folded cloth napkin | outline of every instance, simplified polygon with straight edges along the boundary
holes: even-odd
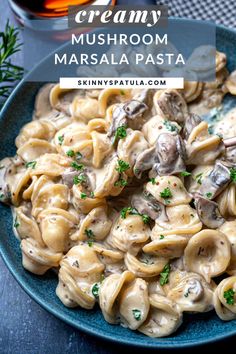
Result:
[[[236,27],[236,0],[164,0],[160,1],[156,0],[157,3],[167,4],[169,7],[169,16],[182,17],[192,18],[202,20],[209,20],[213,21],[217,24],[221,24],[227,27]]]

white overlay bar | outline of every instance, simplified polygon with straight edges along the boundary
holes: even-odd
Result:
[[[134,88],[142,88],[165,89],[169,88],[178,89],[184,89],[184,78],[161,77],[151,78],[137,78],[133,77],[127,78],[91,78],[69,77],[61,77],[60,80],[60,89],[76,89],[80,88],[85,89],[113,88],[120,88],[120,89],[129,87]]]

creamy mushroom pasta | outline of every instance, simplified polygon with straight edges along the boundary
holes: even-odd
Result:
[[[202,107],[208,109],[220,104],[225,93],[236,94],[235,72],[229,75],[225,66],[227,57],[222,53],[217,53],[216,80],[211,83],[186,82],[184,90],[139,90],[135,89],[73,90],[61,90],[59,85],[47,84],[39,92],[36,98],[33,120],[23,127],[16,139],[17,152],[15,158],[6,158],[1,161],[0,197],[2,202],[12,205],[14,220],[14,231],[20,242],[23,267],[32,273],[40,275],[53,268],[58,270],[58,282],[56,293],[65,306],[91,309],[98,303],[106,321],[137,330],[150,337],[163,337],[171,334],[181,325],[183,313],[205,312],[214,309],[222,320],[236,319],[236,142],[233,138],[236,134],[236,109],[216,124],[214,135],[208,131],[208,125],[196,112]],[[224,274],[220,281],[215,277]]]

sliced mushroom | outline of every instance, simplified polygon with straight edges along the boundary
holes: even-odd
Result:
[[[167,293],[168,298],[177,304],[177,306],[181,312],[206,312],[212,310],[213,306],[212,302],[213,298],[213,292],[211,287],[204,279],[201,275],[194,273],[183,272],[175,271],[176,275],[172,274],[171,284]]]
[[[142,115],[148,108],[148,106],[143,102],[136,100],[130,100],[130,101],[124,104],[123,109],[125,111],[127,118],[132,119],[132,120]]]
[[[187,116],[187,117],[185,122],[183,130],[182,135],[185,140],[187,140],[191,133],[193,129],[194,128],[199,124],[203,121],[202,120],[197,114],[191,113]]]
[[[138,194],[136,194],[132,195],[131,202],[132,207],[136,209],[140,214],[144,214],[149,216],[151,219],[156,220],[157,218],[163,220],[167,220],[167,218],[165,210],[165,206],[161,203],[158,202],[150,193],[146,192]]]
[[[157,172],[160,176],[165,175],[170,175],[178,173],[185,170],[184,160],[186,157],[185,146],[180,136],[178,135],[173,135],[169,133],[163,133],[159,135],[159,136],[156,142],[156,152],[158,159],[158,163],[154,164],[153,170]]]
[[[138,155],[135,163],[133,168],[134,174],[137,178],[141,178],[143,172],[151,169],[156,162],[157,164],[158,159],[156,153],[156,148],[154,147],[150,147]]]
[[[218,204],[215,202],[205,198],[201,197],[197,197],[195,200],[196,209],[199,217],[203,224],[207,227],[213,229],[215,229],[219,227],[224,223],[225,219],[222,217],[218,208]]]
[[[156,107],[159,113],[164,116],[167,120],[178,122],[176,123],[181,123],[185,122],[186,117],[188,113],[188,110],[187,105],[183,97],[180,93],[175,90],[171,89],[162,92],[158,99],[157,98],[157,103]]]
[[[208,283],[210,284],[211,278],[222,274],[226,270],[228,265],[230,261],[231,253],[231,249],[230,244],[226,236],[222,233],[216,230],[206,229],[194,235],[189,241],[184,253],[184,263],[187,270],[199,273],[205,278]]]
[[[217,161],[213,169],[207,177],[203,180],[200,188],[199,191],[202,196],[206,196],[209,199],[213,199],[223,191],[231,181],[230,172],[229,166],[224,163],[221,161]]]

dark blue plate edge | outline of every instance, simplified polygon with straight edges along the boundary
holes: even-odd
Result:
[[[171,349],[176,350],[195,346],[198,347],[218,342],[236,335],[236,328],[224,334],[214,336],[208,339],[201,340],[201,342],[197,342],[194,340],[189,339],[180,343],[176,344],[164,343],[165,338],[161,339],[163,342],[158,341],[151,343],[138,343],[130,342],[122,338],[117,339],[113,336],[104,334],[100,329],[95,331],[86,325],[74,322],[68,318],[63,313],[55,311],[54,309],[49,306],[28,287],[28,285],[16,271],[15,273],[14,264],[10,258],[6,255],[0,241],[0,254],[4,262],[15,279],[24,291],[43,308],[55,316],[73,327],[78,329],[88,334],[114,343],[115,342],[122,345],[128,345],[128,346],[151,349],[157,349],[159,348],[165,350]],[[26,83],[31,83],[27,79],[30,77],[31,73],[30,71],[18,84],[14,89],[2,108],[0,112],[0,121],[11,105],[12,98],[16,95],[18,90]],[[222,25],[216,25],[216,33],[221,30],[232,33],[236,36],[236,29],[232,28],[228,28]],[[196,21],[185,17],[171,17],[169,18],[175,21],[183,20],[187,22]],[[45,62],[54,53],[51,53],[38,63],[32,70],[33,70]],[[197,20],[198,23],[206,23],[206,21],[201,20]]]

